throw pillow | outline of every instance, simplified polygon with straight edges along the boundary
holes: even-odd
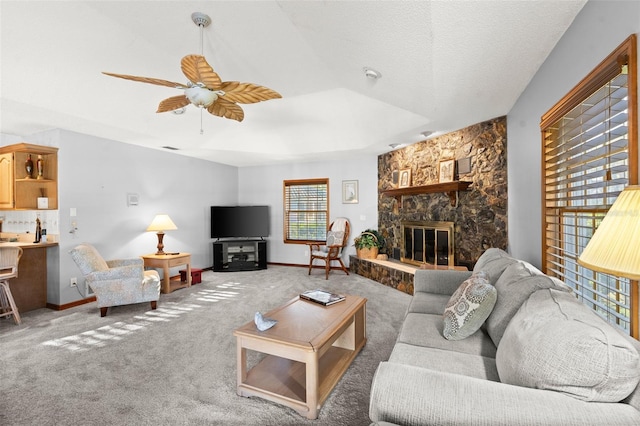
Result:
[[[496,288],[489,284],[486,273],[482,272],[478,272],[473,274],[470,278],[463,282],[453,294],[446,306],[444,313],[444,327],[443,334],[446,339],[451,340],[461,340],[473,334],[479,329],[490,314],[496,302],[497,294]]]
[[[479,257],[474,267],[473,272],[484,271],[487,275],[488,280],[491,285],[494,285],[506,268],[517,261],[517,260],[508,255],[506,252],[498,248],[489,248]]]
[[[522,306],[513,318],[506,330],[496,353],[496,365],[501,382],[514,385],[562,392],[581,400],[595,402],[619,402],[633,392],[640,380],[640,355],[631,342],[595,313],[583,305],[572,294],[551,289],[536,291]]]
[[[86,244],[81,244],[69,251],[71,256],[83,274],[83,275],[87,275],[93,272],[100,271],[105,271],[109,269],[108,265],[93,246]]]
[[[486,322],[486,330],[495,345],[498,346],[507,326],[524,301],[528,299],[531,294],[538,290],[548,288],[553,288],[563,291],[571,292],[571,289],[558,279],[547,276],[527,262],[518,260],[506,268],[498,280],[495,285],[497,292],[497,301],[494,308]]]
[[[343,242],[344,238],[344,231],[328,231],[327,234],[326,241],[326,245],[329,246],[341,246]]]

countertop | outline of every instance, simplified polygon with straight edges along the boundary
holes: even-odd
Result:
[[[39,243],[27,242],[0,242],[0,247],[20,247],[24,249],[40,248],[45,247],[53,247],[58,246],[58,242],[43,242]]]

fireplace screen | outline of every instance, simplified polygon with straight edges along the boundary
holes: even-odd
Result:
[[[453,231],[454,227],[452,222],[402,222],[402,228],[403,244],[401,256],[401,261],[418,265],[424,264],[454,266],[454,246]]]

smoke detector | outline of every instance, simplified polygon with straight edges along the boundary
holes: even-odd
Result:
[[[373,80],[376,80],[382,77],[381,73],[369,67],[364,67],[363,70],[366,77]]]

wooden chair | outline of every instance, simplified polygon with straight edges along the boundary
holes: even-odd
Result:
[[[325,274],[325,279],[328,279],[329,272],[331,268],[331,261],[338,261],[340,268],[348,275],[350,275],[342,260],[342,252],[348,241],[350,230],[350,226],[349,221],[345,218],[338,218],[331,223],[327,232],[326,240],[324,245],[316,243],[314,244],[309,244],[310,253],[309,276],[313,267],[314,260],[319,260],[324,262]]]
[[[21,319],[18,310],[11,292],[8,280],[18,276],[18,266],[19,260],[23,252],[22,248],[10,246],[12,247],[0,247],[0,317],[13,315],[14,321],[17,325],[21,324]]]

